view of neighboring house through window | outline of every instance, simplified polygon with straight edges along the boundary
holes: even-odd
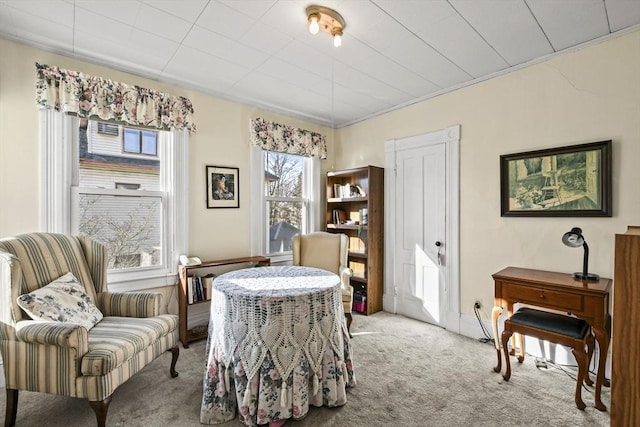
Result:
[[[119,126],[116,124],[102,122],[98,122],[97,125],[97,132],[100,134],[104,134],[108,135],[117,136],[119,135]]]
[[[164,265],[163,248],[163,207],[166,197],[162,176],[162,157],[158,142],[160,132],[150,131],[113,124],[81,119],[79,129],[77,183],[72,220],[75,230],[81,235],[93,238],[106,246],[109,258],[109,270],[118,270],[144,267],[152,268]]]
[[[311,172],[311,164],[310,159],[301,156],[265,151],[264,156],[265,195],[266,209],[266,221],[267,229],[264,234],[268,235],[266,252],[271,255],[292,251],[291,240],[294,235],[301,232],[306,233],[310,205],[309,200],[308,182]]]
[[[136,129],[126,128],[124,130],[123,142],[124,152],[129,153],[144,154],[146,155],[157,156],[157,132],[140,130]]]

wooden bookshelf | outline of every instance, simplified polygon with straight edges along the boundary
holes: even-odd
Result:
[[[384,198],[383,194],[384,184],[384,168],[369,166],[351,169],[328,172],[326,179],[326,231],[333,233],[345,233],[349,238],[349,263],[355,263],[359,268],[362,263],[365,267],[352,277],[350,282],[356,292],[364,293],[366,297],[366,310],[364,314],[371,314],[382,310],[383,284],[383,266]],[[368,211],[367,222],[363,223],[363,208]]]
[[[640,363],[637,356],[640,351],[640,226],[629,226],[627,232],[623,234],[616,234],[615,241],[613,319],[611,381],[611,427],[640,426],[640,418]]]
[[[254,256],[202,262],[202,264],[185,266],[179,265],[179,288],[178,292],[179,314],[179,338],[184,348],[188,348],[190,342],[205,338],[207,337],[207,325],[198,325],[191,328],[188,327],[188,316],[189,308],[197,304],[209,303],[210,300],[193,301],[190,305],[188,295],[188,277],[192,275],[195,270],[202,269],[209,269],[222,266],[247,264],[258,266],[270,266],[270,258],[261,256]]]

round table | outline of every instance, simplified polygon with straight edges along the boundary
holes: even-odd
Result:
[[[247,425],[258,425],[288,418],[298,419],[305,416],[311,406],[340,406],[346,403],[346,387],[355,385],[350,343],[344,315],[339,277],[333,273],[316,268],[292,266],[250,268],[233,271],[219,276],[213,281],[211,311],[200,421],[205,424],[217,424],[232,420],[238,411],[241,422]]]

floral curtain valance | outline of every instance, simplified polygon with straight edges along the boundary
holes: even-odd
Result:
[[[192,117],[194,112],[191,101],[187,98],[172,96],[162,92],[117,82],[53,66],[43,65],[36,63],[37,74],[36,91],[37,105],[66,113],[74,113],[81,117],[98,117],[103,120],[113,120],[132,125],[149,127],[164,130],[188,130],[195,133],[195,125]]]
[[[250,131],[251,135],[251,144],[265,150],[305,156],[309,157],[315,156],[325,160],[327,156],[326,140],[324,135],[314,132],[280,124],[260,118],[256,118],[251,121],[251,127]]]

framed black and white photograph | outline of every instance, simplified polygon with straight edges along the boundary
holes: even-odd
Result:
[[[207,208],[239,208],[239,168],[219,166],[213,166],[206,165]]]
[[[501,193],[501,216],[544,217],[594,217],[599,216],[612,217],[611,170],[611,140],[505,155],[500,156]]]

